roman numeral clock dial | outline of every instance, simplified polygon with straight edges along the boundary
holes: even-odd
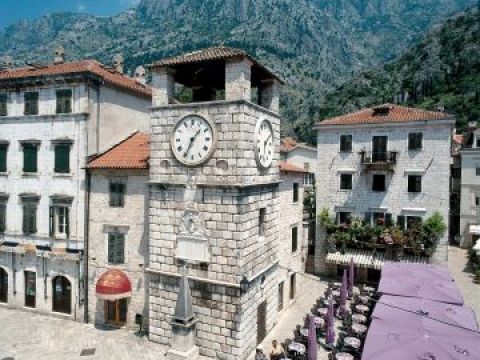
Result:
[[[261,168],[266,169],[270,167],[273,161],[274,149],[274,135],[272,126],[270,122],[266,120],[260,120],[257,124],[255,132],[255,151],[256,159],[257,163]]]
[[[183,164],[189,166],[194,166],[202,164],[209,160],[215,148],[215,131],[212,125],[203,117],[195,115],[189,115],[178,121],[174,129],[171,140],[171,145],[172,151],[177,160]]]

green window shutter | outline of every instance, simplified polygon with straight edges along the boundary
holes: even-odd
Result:
[[[117,234],[116,245],[116,259],[118,264],[123,264],[124,262],[124,258],[125,258],[124,254],[125,248],[124,250],[125,243],[125,239],[123,234]]]
[[[5,144],[0,144],[0,172],[6,172],[7,170],[7,152],[8,146]]]
[[[66,236],[68,240],[70,237],[70,223],[69,212],[70,208],[68,206],[65,210],[65,214],[66,232]]]
[[[125,258],[124,254],[125,250],[125,238],[123,234],[115,233],[108,233],[108,262],[111,264],[123,264]]]
[[[38,149],[36,145],[32,144],[24,144],[23,146],[24,158],[24,167],[23,171],[29,173],[36,173],[37,171],[37,155]]]
[[[8,99],[7,94],[0,94],[0,116],[6,116],[8,115],[7,106]]]
[[[4,203],[0,203],[0,233],[4,233],[6,230],[6,204]]]
[[[68,144],[59,144],[55,146],[55,167],[54,171],[57,173],[69,173],[70,171],[70,145]]]
[[[52,206],[50,206],[49,211],[49,236],[52,237],[54,236],[55,230],[55,208]]]
[[[115,235],[111,233],[109,233],[108,236],[108,263],[112,263],[111,264],[115,263]]]
[[[22,227],[23,233],[27,235],[31,234],[35,234],[37,232],[36,223],[36,212],[37,208],[35,204],[29,203],[25,203],[23,206],[23,220]]]
[[[71,113],[72,111],[72,90],[66,89],[62,90],[58,90],[56,93],[57,100],[56,105],[56,113],[58,114]]]
[[[38,113],[38,104],[39,96],[38,92],[26,92],[24,95],[24,105],[25,103],[24,114],[27,115],[37,115]]]

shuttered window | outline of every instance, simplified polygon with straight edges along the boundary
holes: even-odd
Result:
[[[397,225],[400,229],[404,230],[405,228],[405,216],[401,215],[397,216]]]
[[[65,143],[63,144],[56,144],[55,147],[55,160],[54,171],[57,173],[69,173],[70,171],[70,151],[71,147],[69,143]]]
[[[113,232],[108,234],[108,264],[123,264],[125,260],[125,235],[120,233]]]
[[[5,233],[6,229],[6,203],[4,202],[0,202],[0,234],[1,234]]]
[[[71,113],[72,111],[72,90],[68,89],[64,89],[60,90],[56,90],[56,113],[58,114],[62,114]]]
[[[422,191],[422,177],[419,175],[412,175],[408,176],[408,192],[413,193],[418,193]]]
[[[422,149],[423,135],[424,134],[420,132],[417,132],[413,133],[409,133],[408,136],[408,149],[413,151],[420,150]]]
[[[340,174],[340,189],[343,190],[351,190],[352,188],[352,178],[353,178],[352,174]]]
[[[61,206],[57,205],[50,207],[50,236],[54,238],[63,239],[68,239],[70,230],[70,210],[68,205]]]
[[[124,205],[124,198],[125,194],[126,186],[124,183],[118,182],[111,182],[109,187],[109,191],[110,195],[109,203],[111,207],[123,207]]]
[[[24,161],[23,172],[28,173],[36,173],[37,171],[37,162],[38,144],[24,143],[23,146]]]
[[[341,135],[340,138],[340,152],[352,152],[352,135]]]
[[[293,253],[297,251],[298,247],[298,227],[293,227],[291,231],[292,252]]]
[[[7,106],[8,98],[7,94],[3,93],[0,93],[0,116],[6,116],[8,115],[8,111]]]
[[[0,173],[2,172],[6,172],[7,170],[7,156],[8,144],[4,144],[0,143]]]
[[[24,114],[27,115],[37,115],[38,113],[39,93],[37,92],[26,92],[24,95]]]
[[[23,204],[23,225],[22,223],[23,232],[25,235],[34,234],[37,232],[37,203],[35,202],[29,201],[25,201]]]

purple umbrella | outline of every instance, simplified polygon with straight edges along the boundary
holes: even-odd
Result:
[[[311,314],[309,317],[308,339],[308,360],[316,360],[317,358],[317,345],[316,328],[314,320],[314,318]]]
[[[326,319],[327,326],[326,335],[326,343],[329,345],[333,345],[335,341],[335,325],[334,310],[333,301],[332,297],[329,297],[328,309]]]
[[[343,318],[346,314],[346,301],[348,293],[347,284],[347,271],[348,270],[344,269],[343,274],[342,281],[340,289],[340,302],[339,315]]]
[[[348,275],[349,275],[348,288],[348,293],[350,297],[354,294],[353,293],[355,274],[354,273],[355,271],[353,259],[352,257],[350,261]]]

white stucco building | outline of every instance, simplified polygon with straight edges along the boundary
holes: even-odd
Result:
[[[87,184],[85,170],[88,157],[105,150],[137,129],[148,130],[148,109],[151,99],[151,90],[141,83],[120,73],[122,64],[117,62],[116,68],[109,68],[95,61],[64,62],[63,53],[58,51],[53,65],[33,65],[23,68],[4,67],[0,72],[0,275],[2,279],[0,293],[6,293],[0,300],[6,306],[22,308],[27,307],[43,313],[52,314],[81,321],[84,317],[83,261],[84,257],[86,197]]]
[[[426,218],[437,212],[441,214],[445,223],[449,222],[449,199],[452,131],[455,121],[453,117],[441,112],[433,112],[387,104],[323,121],[318,124],[317,201],[317,213],[326,208],[336,215],[337,223],[344,223],[352,216],[358,217],[367,222],[381,218],[388,222],[395,222],[399,227],[408,226],[410,222]],[[327,260],[325,242],[326,234],[318,228],[317,237],[316,271],[320,273],[327,270]],[[437,263],[446,263],[448,236],[446,232],[430,261]]]
[[[295,166],[304,170],[304,185],[307,187],[315,185],[315,176],[317,165],[317,148],[304,143],[299,143],[291,138],[283,138],[280,147],[281,159]]]

